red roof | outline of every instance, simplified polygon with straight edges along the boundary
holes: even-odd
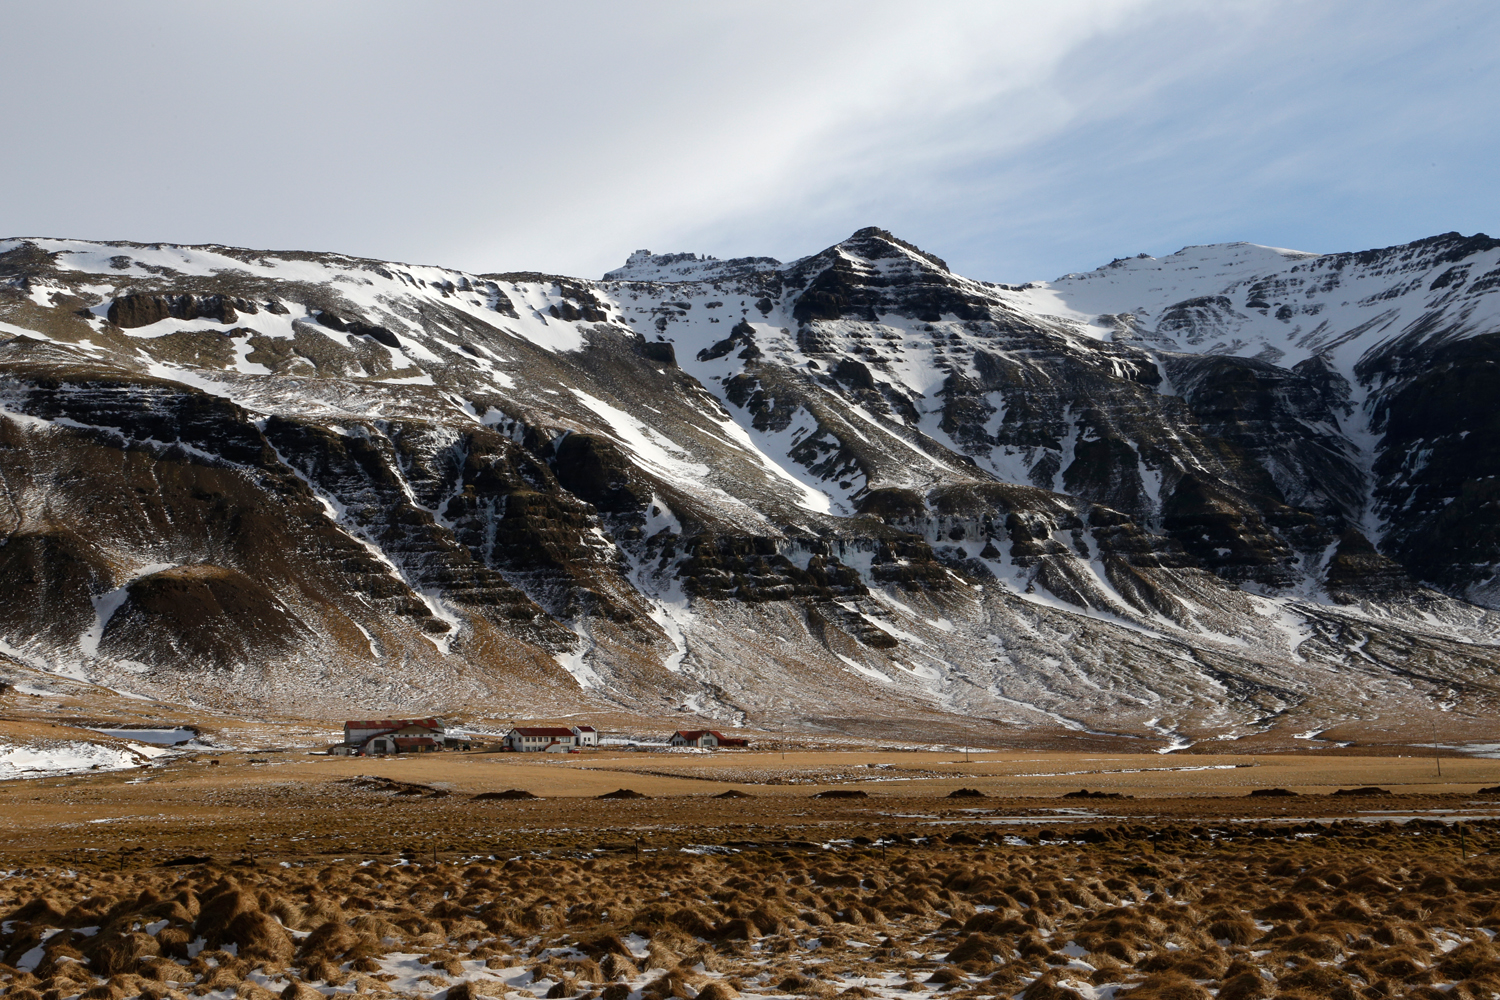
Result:
[[[443,729],[442,725],[436,718],[427,718],[425,719],[404,719],[357,721],[346,721],[343,726],[347,729],[397,729],[409,726],[419,726],[432,729]]]
[[[559,727],[514,727],[513,732],[520,736],[533,737],[571,738],[575,735],[570,729]]]
[[[587,725],[581,725],[576,727],[575,727],[578,731],[583,732],[598,732],[594,727]]]

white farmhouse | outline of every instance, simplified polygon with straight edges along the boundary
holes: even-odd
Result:
[[[721,747],[748,747],[748,739],[728,737],[717,731],[711,730],[687,730],[675,732],[668,740],[669,746],[678,747],[716,748]]]
[[[518,752],[565,752],[578,746],[578,736],[572,729],[560,727],[515,727],[506,734],[503,740],[503,745],[506,749]]]
[[[428,752],[441,750],[448,741],[445,735],[445,724],[438,718],[418,719],[355,720],[344,722],[344,743],[335,750],[347,754],[378,755],[407,752]]]
[[[595,727],[584,725],[570,727],[576,739],[576,745],[580,747],[587,746],[598,747],[599,734]]]

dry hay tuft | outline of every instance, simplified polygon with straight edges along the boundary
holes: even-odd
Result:
[[[274,918],[260,910],[240,913],[229,925],[223,934],[224,939],[237,945],[237,957],[245,961],[262,963],[274,967],[283,966],[293,958],[296,949],[292,939],[285,930]]]
[[[1015,954],[1003,938],[980,932],[982,933],[970,933],[946,955],[945,961],[952,963],[993,963],[998,955],[1003,960]]]
[[[4,916],[6,922],[27,923],[57,927],[65,926],[65,907],[52,896],[45,895],[36,897]]]
[[[1269,982],[1257,971],[1249,970],[1233,975],[1223,981],[1217,995],[1219,1000],[1269,1000],[1276,992],[1274,985]]]
[[[1070,987],[1058,984],[1058,974],[1054,971],[1048,971],[1028,985],[1020,994],[1022,1000],[1083,1000],[1082,995]],[[1001,972],[991,979],[992,983],[1000,978]]]
[[[1463,944],[1444,955],[1439,964],[1439,968],[1444,975],[1453,979],[1470,979],[1479,974],[1494,976],[1500,972],[1500,954],[1491,943],[1483,939],[1477,939]]]
[[[360,931],[336,921],[329,921],[320,925],[303,939],[298,950],[298,955],[304,962],[320,960],[331,961],[335,964],[369,956],[379,955],[383,953],[379,940],[374,934]]]
[[[93,969],[99,974],[107,976],[136,971],[143,959],[159,956],[161,952],[160,943],[149,934],[134,932],[119,933],[103,932],[88,940],[86,955]]]
[[[1324,965],[1312,965],[1289,973],[1277,983],[1278,995],[1294,991],[1319,997],[1353,996],[1352,985],[1347,976],[1335,967]]]
[[[1339,942],[1326,935],[1317,933],[1301,933],[1277,942],[1276,950],[1286,954],[1303,956],[1309,958],[1326,960],[1335,958],[1342,954],[1343,949]]]
[[[577,948],[594,960],[600,960],[610,955],[621,956],[628,959],[633,959],[633,953],[616,932],[607,932],[594,935],[578,942]]]
[[[1247,945],[1261,937],[1261,932],[1254,922],[1241,915],[1226,915],[1213,920],[1207,925],[1207,932],[1215,941],[1226,941],[1232,945]]]
[[[640,977],[640,971],[628,954],[609,953],[605,955],[599,963],[602,975],[612,981],[634,979]]]
[[[1293,897],[1284,897],[1254,911],[1254,916],[1262,920],[1271,921],[1295,922],[1307,919],[1311,913],[1307,905],[1300,900]]]
[[[488,980],[464,980],[448,987],[445,996],[446,1000],[478,1000],[482,997],[496,998],[505,996],[506,990],[506,983]]]
[[[1173,973],[1164,973],[1150,976],[1138,986],[1132,989],[1119,991],[1115,995],[1122,1000],[1129,998],[1136,1000],[1212,1000],[1211,996],[1204,987],[1182,975]]]
[[[194,930],[207,940],[208,947],[215,948],[223,941],[231,923],[243,914],[260,911],[260,904],[256,896],[237,885],[226,885],[203,904],[202,909],[195,922]]]

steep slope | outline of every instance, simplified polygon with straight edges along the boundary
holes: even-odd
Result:
[[[232,704],[296,701],[310,713],[342,707],[674,710],[858,732],[891,732],[892,720],[962,717],[979,726],[1043,725],[1195,738],[1360,720],[1385,725],[1422,706],[1481,721],[1494,705],[1496,520],[1487,398],[1500,322],[1500,243],[1452,234],[1382,251],[1319,256],[1238,244],[1122,261],[1050,283],[1008,286],[962,278],[936,256],[873,228],[794,263],[639,253],[601,282],[534,274],[479,275],[329,255],[31,239],[0,242],[0,532],[0,648],[31,665],[127,689]]]

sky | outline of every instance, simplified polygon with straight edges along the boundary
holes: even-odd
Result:
[[[73,2],[0,4],[0,73],[7,111],[0,132],[0,234],[318,250],[487,272],[529,270],[597,277],[636,249],[796,259],[876,224],[940,256],[962,275],[1007,283],[1050,278],[1142,252],[1160,256],[1187,245],[1242,240],[1321,253],[1385,246],[1448,231],[1500,234],[1500,3],[1463,0],[946,0],[495,2]]]

